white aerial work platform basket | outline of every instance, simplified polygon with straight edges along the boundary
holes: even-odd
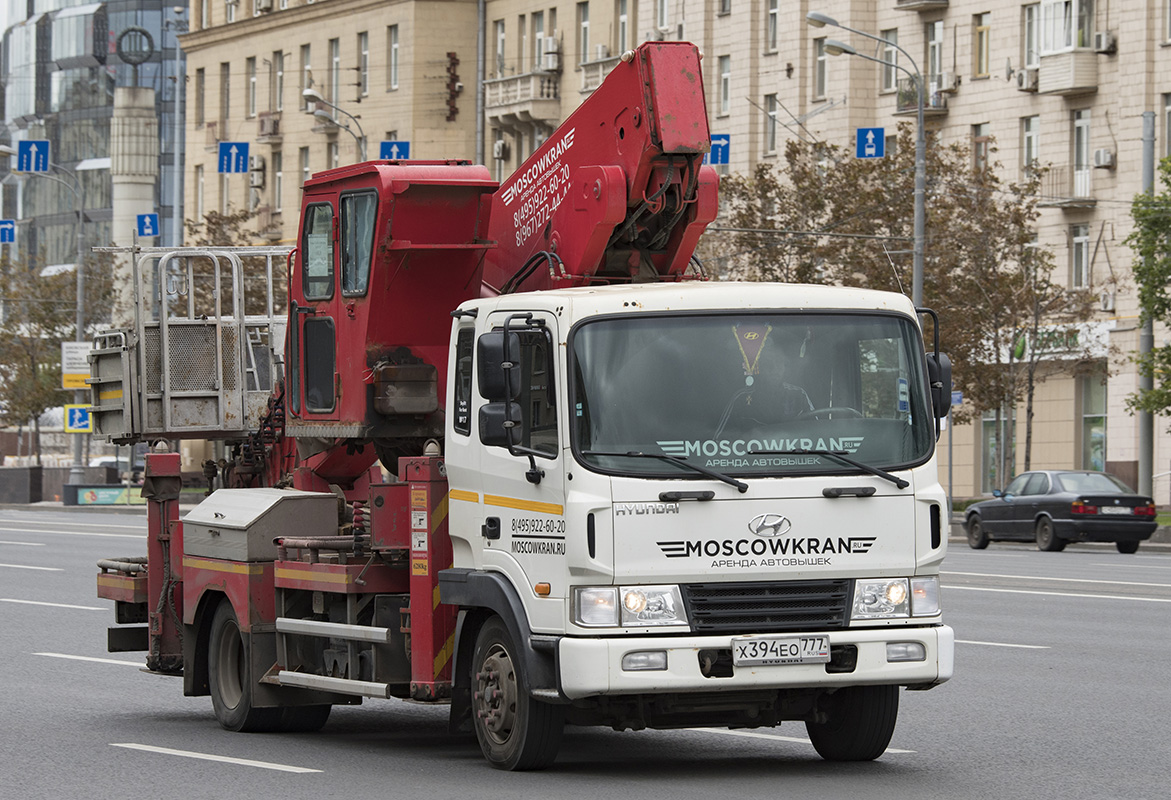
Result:
[[[289,247],[142,248],[98,248],[133,257],[135,316],[133,326],[103,331],[95,336],[89,383],[94,436],[122,445],[153,438],[238,439],[256,430],[282,373],[286,317],[277,315],[274,302],[274,279],[286,279]]]

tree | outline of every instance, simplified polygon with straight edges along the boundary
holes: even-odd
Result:
[[[1088,299],[1083,292],[1069,292],[1052,280],[1053,255],[1034,244],[1040,171],[1033,171],[1022,183],[1007,183],[999,177],[993,143],[977,164],[969,148],[961,144],[943,145],[932,136],[927,151],[928,240],[923,292],[924,304],[938,312],[942,321],[941,345],[950,355],[954,364],[953,383],[968,401],[953,414],[958,423],[977,419],[986,410],[997,410],[997,452],[1006,453],[1008,420],[1017,403],[1026,402],[1025,464],[1029,464],[1032,433],[1032,400],[1036,385],[1057,370],[1055,356],[1064,364],[1086,358],[1084,347],[1057,351],[1036,346],[1055,325],[1069,327],[1090,317]],[[832,144],[793,140],[787,142],[782,171],[759,165],[751,177],[734,176],[721,182],[722,224],[713,233],[719,242],[705,244],[707,260],[721,265],[721,273],[753,280],[796,280],[911,292],[915,132],[909,124],[899,126],[896,148],[884,159],[855,159],[851,150]],[[995,475],[1002,483],[1009,465]]]
[[[1125,240],[1137,256],[1134,267],[1142,323],[1171,323],[1171,293],[1168,288],[1171,277],[1171,159],[1163,159],[1158,166],[1157,191],[1138,194],[1132,202],[1131,215],[1136,227]],[[1153,388],[1140,390],[1128,397],[1127,404],[1132,411],[1139,410],[1154,414],[1164,413],[1171,408],[1171,344],[1152,347],[1150,354],[1141,354],[1135,358],[1140,375],[1151,379]]]

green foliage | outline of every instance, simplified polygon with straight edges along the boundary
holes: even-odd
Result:
[[[225,214],[214,211],[205,213],[202,220],[185,220],[186,235],[189,246],[205,247],[210,246],[244,246],[250,244],[256,237],[256,233],[246,229],[246,225],[255,216],[252,212],[244,210],[238,211],[230,211]]]
[[[1142,322],[1171,324],[1171,292],[1167,291],[1171,277],[1171,159],[1163,159],[1158,167],[1156,192],[1136,195],[1130,211],[1136,226],[1125,242],[1137,255],[1133,266],[1137,287]],[[1171,345],[1156,347],[1148,354],[1134,357],[1140,374],[1152,379],[1152,389],[1139,391],[1127,398],[1129,408],[1156,414],[1164,413],[1171,408]]]

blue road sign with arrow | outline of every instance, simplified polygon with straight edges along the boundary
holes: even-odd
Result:
[[[49,171],[50,151],[50,140],[26,140],[18,142],[17,163],[17,171],[26,172],[45,172]]]
[[[137,214],[137,234],[141,237],[155,237],[159,235],[159,219],[157,213]]]
[[[15,240],[16,221],[12,219],[4,219],[0,221],[0,244],[5,243],[13,243]]]
[[[856,158],[884,158],[885,152],[885,137],[884,128],[879,127],[871,128],[858,128],[856,132]]]
[[[380,144],[380,159],[385,160],[410,159],[410,141],[382,141]]]
[[[247,173],[249,169],[249,142],[220,142],[218,152],[218,173]]]
[[[711,151],[705,156],[704,163],[715,165],[729,164],[730,148],[730,135],[724,134],[712,134],[711,139]]]

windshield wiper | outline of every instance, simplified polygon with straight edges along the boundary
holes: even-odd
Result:
[[[811,449],[800,449],[796,450],[777,450],[773,451],[751,450],[747,453],[751,455],[814,455],[832,458],[870,474],[883,478],[895,484],[897,488],[902,489],[909,486],[909,482],[888,472],[848,457],[844,452],[838,451]]]
[[[682,466],[702,475],[710,477],[736,487],[741,493],[745,493],[749,488],[748,484],[723,474],[689,462],[683,457],[637,451],[621,452],[595,451],[583,451],[583,455],[605,457],[625,457],[657,459]]]

